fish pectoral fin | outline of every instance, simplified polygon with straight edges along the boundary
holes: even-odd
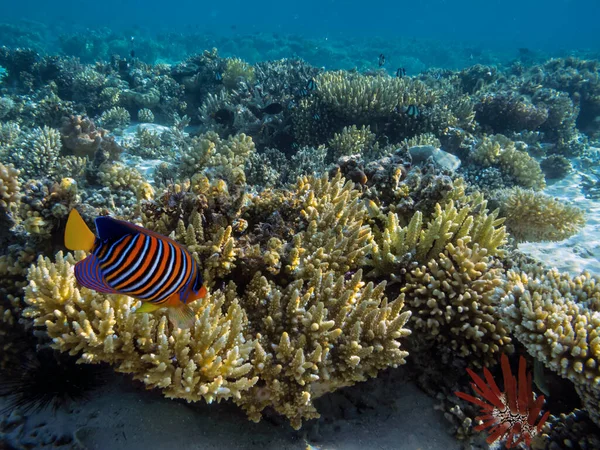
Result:
[[[147,302],[144,302],[141,307],[137,308],[134,313],[151,313],[161,308],[163,306]]]
[[[194,311],[187,305],[181,303],[180,305],[168,308],[169,318],[173,325],[182,329],[184,329],[192,327],[196,319],[196,315]]]

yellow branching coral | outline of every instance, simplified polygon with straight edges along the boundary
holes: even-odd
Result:
[[[411,270],[406,276],[406,282],[401,291],[406,297],[406,302],[412,312],[411,327],[418,336],[419,344],[423,349],[440,343],[440,349],[448,346],[459,355],[466,358],[474,365],[493,365],[498,361],[498,353],[511,353],[513,350],[507,324],[503,321],[494,295],[496,288],[502,284],[503,270],[498,262],[489,257],[486,249],[475,244],[470,248],[465,240],[458,238],[455,244],[449,242],[445,248],[445,252],[430,260],[428,264]]]
[[[25,133],[17,139],[14,144],[14,148],[7,152],[7,160],[15,165],[20,171],[20,176],[24,179],[28,179],[40,176],[48,176],[53,174],[57,167],[57,163],[62,146],[60,132],[50,127],[45,126],[42,128],[34,128],[30,133]]]
[[[196,196],[189,211],[148,202],[145,218],[187,245],[203,268],[210,295],[191,304],[197,316],[195,325],[189,330],[174,329],[160,310],[154,315],[132,313],[137,303],[127,296],[101,294],[76,286],[73,271],[74,257],[58,255],[55,263],[42,258],[29,271],[29,283],[25,290],[26,316],[33,319],[36,326],[46,328],[56,348],[78,355],[85,362],[106,362],[144,382],[149,387],[159,387],[170,397],[208,401],[230,399],[244,409],[252,420],[259,420],[265,408],[270,407],[289,418],[292,426],[299,428],[304,420],[319,416],[312,401],[319,396],[376,375],[379,370],[404,363],[407,353],[401,346],[402,339],[410,333],[404,326],[411,313],[403,311],[403,295],[390,302],[385,296],[385,283],[363,282],[361,266],[372,242],[366,209],[355,186],[338,176],[332,179],[309,177],[301,178],[293,189],[272,197],[272,204],[266,205],[264,197],[247,211],[271,216],[273,208],[293,217],[280,237],[257,235],[252,242],[242,233],[254,218],[250,215],[242,216],[238,207],[221,209],[220,201],[228,197],[223,191],[212,206],[202,197],[212,184],[201,176],[194,180]],[[166,215],[174,212],[180,217],[174,224]]]
[[[553,269],[544,273],[531,275],[524,272],[509,271],[504,284],[497,294],[501,300],[503,312],[516,339],[524,345],[530,354],[543,363],[547,368],[572,381],[581,397],[592,419],[600,426],[600,410],[597,406],[600,402],[600,279],[585,272],[575,277]]]
[[[448,200],[444,207],[438,203],[430,221],[424,226],[422,212],[415,213],[407,226],[403,227],[399,225],[399,218],[396,213],[390,212],[383,230],[376,237],[370,264],[374,267],[372,275],[382,275],[391,274],[393,279],[396,273],[405,268],[412,262],[426,264],[433,258],[437,258],[449,243],[457,244],[459,239],[472,248],[476,244],[486,251],[488,256],[502,255],[501,247],[506,241],[506,232],[502,224],[504,219],[498,217],[498,211],[489,213],[486,207],[487,202],[480,196],[473,196],[470,201],[457,208],[453,199]]]
[[[312,402],[313,399],[344,386],[348,386],[376,375],[379,370],[403,364],[408,353],[400,348],[399,339],[411,333],[404,326],[411,313],[401,312],[404,304],[402,296],[390,303],[384,297],[385,282],[376,286],[372,283],[364,284],[360,270],[349,281],[331,271],[316,269],[308,280],[296,279],[284,291],[258,273],[248,288],[248,297],[244,302],[248,307],[252,325],[259,333],[253,364],[261,380],[253,389],[255,397],[243,406],[251,419],[258,420],[263,409],[269,406],[289,418],[293,427],[299,428],[303,420],[319,416]]]
[[[539,163],[534,159],[524,150],[517,149],[515,143],[501,134],[498,134],[490,137],[486,135],[477,145],[472,154],[473,161],[478,164],[484,166],[495,166],[499,168],[521,186],[538,190],[545,188],[545,179]]]
[[[7,209],[9,205],[17,201],[19,197],[20,187],[20,183],[18,177],[20,172],[10,164],[6,166],[0,163],[0,207]]]
[[[132,313],[137,301],[125,296],[116,295],[109,298],[94,291],[76,286],[73,270],[75,260],[71,254],[65,257],[59,252],[54,263],[41,257],[29,271],[29,284],[25,290],[25,301],[28,306],[22,315],[33,319],[35,326],[45,326],[55,348],[73,355],[80,354],[81,362],[94,363],[106,362],[115,366],[117,371],[131,374],[150,388],[160,387],[167,397],[183,398],[189,401],[204,399],[208,402],[240,397],[241,393],[251,388],[259,379],[248,374],[253,370],[249,360],[255,345],[254,340],[245,338],[243,331],[247,320],[244,311],[236,301],[231,301],[224,307],[228,294],[218,291],[191,305],[196,313],[196,324],[188,330],[170,330],[166,315],[158,316]]]
[[[403,143],[406,148],[417,146],[432,146],[438,149],[442,147],[440,140],[433,134],[429,133],[425,133],[413,137],[409,139],[404,140]]]
[[[519,241],[556,241],[565,239],[577,233],[585,224],[585,215],[583,210],[541,193],[519,188],[514,188],[502,194],[501,207],[501,213],[506,219],[506,225],[511,235]]]
[[[339,174],[330,181],[326,178],[302,177],[297,181],[296,193],[301,203],[300,215],[306,223],[306,230],[295,235],[293,246],[290,252],[287,270],[297,277],[310,278],[315,269],[332,269],[342,275],[353,267],[358,267],[371,248],[373,238],[370,228],[366,223],[368,213],[359,192],[351,181],[345,182]]]
[[[428,104],[434,102],[437,94],[420,81],[407,78],[372,77],[349,73],[341,71],[335,72],[325,72],[317,77],[317,93],[324,103],[338,114],[344,117],[350,117],[362,120],[389,114],[397,107]]]

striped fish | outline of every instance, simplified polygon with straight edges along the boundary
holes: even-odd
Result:
[[[205,296],[206,292],[198,265],[188,250],[170,238],[127,222],[108,217],[98,217],[95,221],[98,237],[89,229],[75,208],[70,213],[65,232],[65,246],[71,250],[85,250],[91,252],[89,256],[77,263],[74,270],[76,279],[81,286],[103,293],[127,295],[142,300],[143,304],[136,312],[152,312],[160,308],[168,307],[170,321],[181,328],[187,328],[192,325],[195,319],[193,311],[187,304]]]

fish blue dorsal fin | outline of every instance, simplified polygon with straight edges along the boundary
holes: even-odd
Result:
[[[102,216],[95,219],[95,223],[99,240],[117,240],[126,235],[140,233],[149,236],[153,236],[157,238],[170,243],[177,247],[181,247],[181,244],[168,237],[156,232],[128,222],[115,219],[109,216]]]
[[[117,240],[126,235],[133,234],[137,231],[126,222],[115,219],[109,216],[100,216],[95,219],[95,223],[99,239],[103,241],[107,240],[112,241]]]

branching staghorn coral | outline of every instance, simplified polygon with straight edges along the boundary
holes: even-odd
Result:
[[[246,320],[244,312],[234,300],[223,310],[226,294],[219,291],[192,305],[197,315],[196,325],[186,330],[169,330],[166,316],[136,315],[132,310],[138,302],[126,296],[105,296],[85,288],[77,288],[72,267],[77,260],[69,253],[65,258],[59,251],[55,263],[41,257],[28,273],[30,282],[25,292],[27,306],[23,316],[33,319],[34,325],[46,327],[54,347],[72,355],[80,355],[80,362],[92,363],[109,362],[118,372],[130,373],[149,388],[160,387],[167,397],[185,398],[189,401],[196,401],[202,398],[209,402],[236,397],[256,383],[257,377],[247,376],[252,369],[249,359],[255,343],[245,338],[243,331]],[[77,254],[78,260],[84,255]]]
[[[238,58],[227,59],[226,68],[222,75],[222,81],[224,86],[229,89],[234,89],[237,87],[240,80],[246,81],[249,84],[253,83],[255,79],[255,72],[253,67],[244,61]]]
[[[590,416],[596,424],[600,424],[600,279],[585,272],[576,277],[553,270],[530,274],[519,271],[508,271],[506,281],[496,293],[501,303],[502,313],[515,337],[527,350],[533,356],[551,370],[573,382]]]
[[[499,133],[491,137],[485,136],[477,145],[472,154],[472,158],[475,163],[484,167],[494,166],[498,167],[506,174],[514,179],[515,183],[523,187],[538,190],[542,190],[545,186],[544,175],[538,162],[530,156],[526,151],[517,149],[514,142]]]
[[[135,168],[129,167],[121,163],[103,163],[98,169],[97,174],[101,185],[109,187],[113,190],[117,191],[125,189],[134,192],[139,200],[147,200],[153,198],[154,192],[152,187]]]
[[[98,121],[99,124],[109,130],[122,129],[126,128],[130,123],[131,118],[129,112],[125,108],[121,107],[114,107],[110,109],[103,112],[99,118]]]
[[[424,224],[423,214],[418,210],[406,226],[400,226],[398,214],[390,212],[382,230],[376,235],[370,262],[374,269],[370,272],[370,276],[385,277],[402,283],[400,290],[405,296],[405,301],[412,314],[411,322],[414,333],[411,339],[412,345],[422,351],[439,344],[438,351],[443,353],[448,347],[475,366],[495,364],[499,352],[512,352],[511,340],[506,326],[502,321],[493,298],[495,288],[501,284],[503,271],[495,256],[503,254],[501,247],[506,241],[506,234],[502,219],[497,219],[498,211],[488,212],[485,201],[481,195],[465,196],[462,183],[457,183],[456,191],[449,195],[443,207],[437,203],[432,217]]]
[[[542,241],[557,241],[565,239],[577,233],[585,224],[585,215],[583,210],[560,201],[559,200],[535,191],[518,188],[513,188],[501,194],[501,215],[506,217],[506,225],[511,235],[519,241],[527,241],[531,242]]]
[[[58,253],[56,262],[41,258],[30,270],[25,297],[28,306],[24,315],[33,319],[36,326],[46,328],[55,348],[80,356],[82,362],[110,362],[118,371],[130,373],[149,387],[160,387],[168,397],[184,398],[189,401],[230,399],[243,408],[252,420],[259,420],[265,408],[270,407],[289,418],[292,426],[298,429],[304,420],[319,416],[312,402],[317,397],[376,375],[379,370],[404,363],[407,353],[401,347],[401,339],[411,333],[403,327],[411,314],[403,311],[403,296],[391,302],[384,295],[385,283],[363,283],[361,266],[372,239],[369,227],[364,224],[367,214],[358,190],[338,176],[333,179],[309,177],[301,178],[294,189],[273,197],[274,201],[248,209],[254,211],[287,210],[297,218],[290,225],[297,230],[287,243],[278,238],[256,236],[258,243],[248,246],[237,234],[235,224],[218,229],[215,221],[235,222],[237,213],[227,216],[202,210],[214,223],[205,228],[198,209],[189,212],[187,228],[180,218],[172,235],[183,241],[197,257],[206,277],[210,292],[207,298],[192,304],[198,319],[190,330],[172,329],[163,313],[136,315],[131,312],[137,302],[125,296],[107,296],[76,286],[72,266],[76,259]],[[252,263],[256,265],[249,280],[232,276],[232,271]],[[191,182],[190,189],[202,192],[210,182],[205,178]],[[216,278],[226,282],[216,285]]]
[[[370,263],[374,268],[372,275],[378,276],[388,274],[394,278],[394,274],[411,263],[425,264],[442,253],[448,244],[456,244],[460,240],[470,247],[476,245],[486,250],[488,256],[502,255],[501,247],[506,241],[506,232],[502,224],[505,219],[497,218],[498,210],[491,213],[486,209],[487,203],[480,194],[463,198],[463,204],[456,207],[455,202],[460,203],[459,199],[449,198],[444,206],[437,204],[432,218],[424,225],[423,214],[419,211],[414,214],[407,226],[401,226],[399,217],[396,213],[390,212],[384,227],[376,237]]]

